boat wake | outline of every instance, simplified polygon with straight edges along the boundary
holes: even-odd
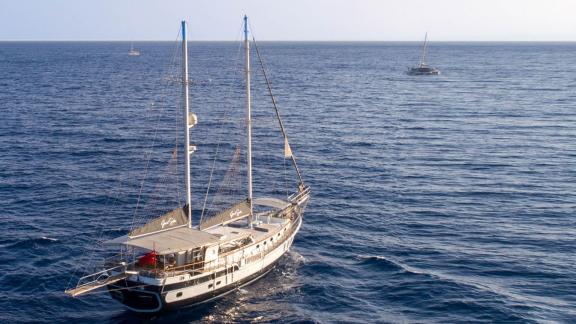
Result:
[[[468,291],[475,295],[489,296],[493,300],[498,300],[505,304],[510,303],[525,304],[525,307],[531,307],[537,309],[548,303],[552,303],[548,306],[553,306],[553,300],[549,298],[535,298],[527,299],[515,293],[506,287],[496,282],[487,281],[476,278],[451,274],[437,271],[420,269],[380,255],[358,255],[356,258],[361,266],[366,266],[374,268],[379,271],[397,272],[394,274],[401,276],[400,282],[406,281],[415,282],[420,282],[421,287],[415,286],[408,288],[414,291],[428,290],[428,292],[436,290],[448,295],[455,293],[459,294],[463,291]],[[521,316],[512,312],[508,315],[515,318],[516,315]]]
[[[288,251],[278,263],[275,269],[258,281],[251,285],[240,288],[235,292],[226,297],[219,302],[210,306],[210,311],[197,318],[202,322],[214,322],[216,323],[229,322],[259,321],[265,318],[267,321],[280,320],[283,318],[282,314],[289,314],[294,312],[289,311],[284,303],[279,302],[285,300],[289,296],[297,296],[299,292],[299,288],[301,284],[298,279],[298,269],[306,263],[306,258],[297,252],[293,251]],[[259,316],[260,320],[253,317],[253,314],[267,314]]]

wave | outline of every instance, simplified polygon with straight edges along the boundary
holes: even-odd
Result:
[[[60,242],[60,240],[58,239],[45,236],[41,236],[43,237],[27,239],[23,239],[12,243],[5,246],[8,248],[14,248],[18,249],[18,248],[22,249],[37,248],[44,246],[48,246],[58,242]]]
[[[535,297],[527,298],[516,293],[512,290],[500,284],[479,278],[470,277],[430,270],[419,269],[379,255],[359,255],[355,257],[364,264],[375,265],[384,269],[392,269],[396,270],[403,275],[417,275],[422,279],[408,278],[401,279],[412,282],[420,282],[420,285],[427,286],[430,291],[443,287],[441,291],[468,291],[478,296],[490,296],[489,298],[494,301],[499,301],[503,303],[522,303],[524,307],[538,309],[543,304],[551,302],[550,298],[542,297]],[[514,314],[513,309],[508,309],[509,315],[515,317],[522,314]],[[440,304],[451,303],[450,298],[446,297],[446,300]]]
[[[396,261],[391,260],[383,256],[375,255],[357,255],[356,259],[360,261],[360,264],[378,268],[379,270],[390,271],[407,272],[411,272],[408,267]]]

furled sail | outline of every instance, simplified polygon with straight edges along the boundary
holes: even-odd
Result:
[[[131,231],[128,235],[130,237],[134,237],[152,233],[170,229],[182,226],[187,224],[188,220],[183,207],[179,207],[149,222],[143,226],[135,229]]]
[[[250,207],[247,201],[243,201],[238,203],[213,217],[209,218],[205,220],[200,224],[199,229],[202,230],[215,226],[215,225],[226,224],[248,216],[250,215]]]

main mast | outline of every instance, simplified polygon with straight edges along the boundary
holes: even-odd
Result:
[[[190,160],[190,155],[192,152],[193,147],[190,146],[190,135],[189,131],[192,126],[194,126],[196,119],[195,115],[191,115],[189,109],[188,62],[187,40],[186,27],[186,21],[182,21],[182,56],[183,64],[182,76],[184,109],[185,141],[184,146],[185,168],[186,203],[188,218],[188,227],[192,227],[191,191]]]
[[[248,185],[248,202],[250,210],[249,223],[252,227],[253,217],[253,204],[252,171],[252,140],[251,117],[251,95],[250,90],[251,86],[250,81],[250,46],[248,36],[248,18],[245,14],[244,19],[244,29],[245,63],[246,101],[246,106],[247,114],[246,118],[247,126],[247,163]]]
[[[425,34],[425,38],[423,47],[421,56],[420,65],[426,65],[426,59],[427,41],[427,31]]]

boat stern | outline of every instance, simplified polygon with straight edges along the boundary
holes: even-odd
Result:
[[[160,312],[163,308],[163,303],[160,295],[158,292],[146,290],[141,287],[130,287],[129,283],[125,281],[113,284],[107,286],[109,292],[112,298],[125,305],[130,310],[139,313],[155,313]]]

